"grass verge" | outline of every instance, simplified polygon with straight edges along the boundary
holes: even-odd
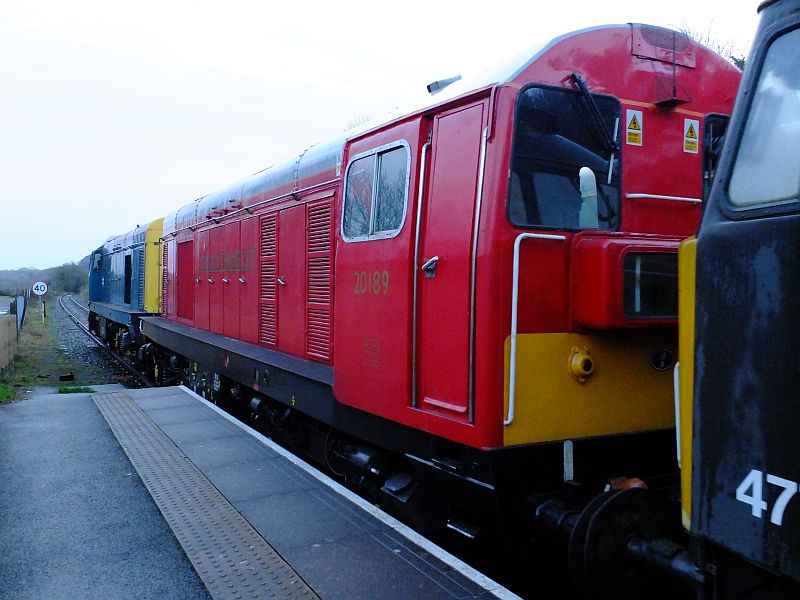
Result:
[[[58,394],[83,393],[92,393],[96,391],[93,388],[85,386],[73,386],[67,387],[68,386],[63,386],[58,388]]]
[[[61,389],[77,389],[104,381],[109,377],[101,371],[81,364],[76,364],[75,359],[68,357],[60,347],[57,329],[52,312],[59,310],[54,300],[48,303],[48,315],[43,321],[38,305],[34,302],[29,306],[24,325],[19,336],[17,354],[11,364],[4,372],[0,382],[0,403],[23,397],[26,390],[36,387],[55,387],[62,393]],[[59,376],[70,372],[74,372],[75,384],[65,387]]]
[[[8,383],[4,382],[0,382],[0,404],[6,403],[14,399],[15,395],[15,388]]]

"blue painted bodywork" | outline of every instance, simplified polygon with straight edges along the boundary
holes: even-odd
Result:
[[[146,313],[144,306],[146,224],[124,234],[110,238],[101,246],[93,252],[90,263],[89,286],[89,304],[91,312],[126,327],[136,340],[139,333],[139,317]]]
[[[94,252],[91,259],[89,281],[89,302],[100,302],[140,311],[144,310],[145,238],[147,226],[140,226],[125,234],[110,238]]]

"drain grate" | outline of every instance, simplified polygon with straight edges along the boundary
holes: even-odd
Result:
[[[194,465],[133,401],[125,392],[92,395],[93,399],[108,423],[200,577],[215,600],[254,598],[319,598],[314,592]]]

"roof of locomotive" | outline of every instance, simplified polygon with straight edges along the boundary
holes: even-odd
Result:
[[[148,231],[154,230],[158,230],[159,236],[163,228],[164,218],[159,218],[142,225],[138,225],[132,230],[125,233],[109,237],[96,251],[112,254],[119,251],[129,249],[137,245],[144,244],[146,240]]]
[[[386,118],[368,123],[337,138],[311,147],[299,155],[272,166],[183,206],[167,215],[164,224],[164,233],[169,234],[181,229],[196,226],[232,210],[242,208],[243,201],[272,190],[274,196],[285,196],[296,190],[296,180],[322,172],[335,172],[337,177],[341,170],[342,151],[346,140],[391,121],[424,111],[475,91],[511,81],[546,51],[564,39],[590,31],[610,28],[631,27],[627,25],[604,25],[567,33],[503,61],[472,76],[456,81],[434,95],[425,94],[406,107],[395,109]]]
[[[215,192],[183,206],[165,217],[164,228],[165,235],[210,221],[231,211],[244,208],[244,204],[252,204],[288,196],[298,190],[298,181],[319,174],[329,174],[313,183],[319,184],[326,179],[333,179],[341,174],[343,148],[346,141],[394,121],[425,111],[480,90],[512,82],[536,61],[551,49],[565,40],[594,31],[614,29],[632,29],[636,24],[627,23],[596,26],[566,33],[509,58],[471,76],[455,81],[433,95],[423,94],[407,106],[397,108],[384,118],[366,123],[342,136],[312,147],[282,163],[278,163]]]

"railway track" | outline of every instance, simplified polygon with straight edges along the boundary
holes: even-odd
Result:
[[[78,301],[70,294],[59,295],[59,305],[64,312],[77,326],[77,327],[108,355],[113,361],[134,377],[136,381],[144,387],[155,387],[156,385],[152,380],[138,371],[134,364],[129,361],[115,352],[99,338],[93,334],[86,324],[86,316],[88,316],[89,308],[85,306]],[[72,309],[77,309],[81,311],[82,320]]]

